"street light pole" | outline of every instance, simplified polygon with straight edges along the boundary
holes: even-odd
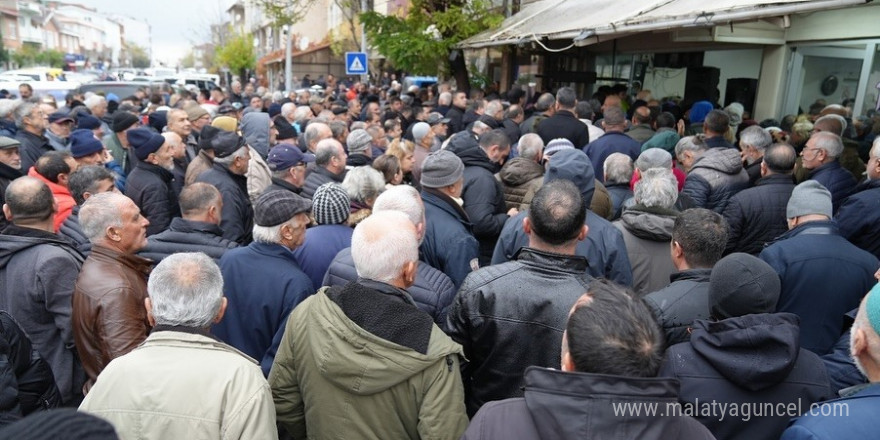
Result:
[[[365,27],[361,18],[360,22],[361,26],[361,52],[367,53],[367,45]],[[360,0],[360,8],[362,14],[367,12],[367,0]],[[362,76],[361,81],[364,85],[368,84],[369,74],[368,66],[363,66],[367,68],[367,73]]]
[[[293,42],[292,33],[292,26],[287,24],[287,41],[285,51],[285,92],[289,94],[292,89],[292,40]]]

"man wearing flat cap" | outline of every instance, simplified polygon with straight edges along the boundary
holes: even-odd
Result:
[[[56,150],[62,151],[67,150],[70,146],[70,134],[75,121],[67,113],[61,112],[54,112],[48,116],[49,125],[46,129],[45,136],[52,147]]]
[[[306,298],[315,293],[311,280],[300,268],[291,251],[303,244],[311,206],[310,201],[289,191],[269,191],[258,197],[255,203],[253,234],[254,242],[246,246],[227,251],[219,261],[224,280],[224,290],[230,306],[225,319],[213,329],[216,336],[260,362],[264,375],[268,375],[290,311]]]
[[[20,145],[19,141],[10,137],[0,136],[0,203],[5,203],[5,193],[8,186],[12,181],[22,176],[21,169],[21,161],[19,149]],[[9,223],[4,214],[0,210],[0,231]]]
[[[139,161],[137,165],[127,178],[125,194],[134,201],[144,216],[151,222],[147,229],[147,235],[153,235],[165,230],[171,222],[172,218],[180,216],[176,193],[173,186],[173,178],[174,160],[171,145],[164,137],[145,128],[137,128],[129,132],[127,137]]]
[[[768,263],[780,276],[782,287],[776,311],[794,313],[800,317],[800,333],[801,347],[823,356],[830,351],[842,332],[843,321],[840,317],[858,306],[860,299],[875,283],[874,274],[880,264],[875,256],[853,245],[839,234],[837,225],[832,220],[832,193],[816,180],[808,180],[795,187],[787,205],[787,218],[789,230],[761,252],[760,258]]]
[[[246,174],[248,170],[250,158],[250,150],[243,137],[231,132],[222,131],[213,138],[210,144],[213,149],[214,155],[212,167],[200,174],[196,181],[212,184],[223,194],[223,206],[220,227],[223,231],[224,238],[246,245],[252,241],[252,230],[254,218],[254,211],[248,192]]]
[[[263,193],[276,190],[290,191],[300,195],[305,179],[307,164],[314,162],[314,155],[308,153],[304,153],[297,147],[291,144],[284,143],[275,146],[270,150],[267,162],[272,173],[272,183]]]

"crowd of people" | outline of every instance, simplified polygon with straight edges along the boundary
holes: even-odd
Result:
[[[324,92],[267,93],[251,84],[162,95],[143,90],[129,97],[69,94],[65,104],[33,94],[25,83],[18,99],[0,99],[0,438],[198,438],[517,439],[521,438],[758,439],[868,438],[880,401],[880,267],[880,115],[853,119],[847,106],[818,102],[802,114],[755,122],[743,106],[655,99],[648,90],[631,95],[625,86],[603,87],[584,100],[569,86],[533,96],[520,88],[469,94],[445,84],[403,89],[396,79],[373,85],[325,77]]]

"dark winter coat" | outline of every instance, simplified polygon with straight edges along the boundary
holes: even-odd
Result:
[[[791,175],[777,174],[772,174],[758,180],[755,186],[744,190],[732,196],[722,213],[729,226],[728,240],[725,253],[742,252],[754,255],[759,254],[766,244],[788,231],[786,210],[788,201],[795,186]]]
[[[675,407],[674,411],[682,409],[677,405],[678,382],[668,378],[641,378],[569,372],[530,366],[525,372],[525,397],[488,403],[475,415],[461,440],[520,440],[547,439],[574,440],[587,438],[609,440],[665,440],[669,439],[690,440],[708,440],[713,438],[709,431],[697,421],[678,412],[673,415],[662,413],[648,415],[641,411],[637,414],[633,411],[621,415],[615,411],[615,405],[624,402],[636,406],[657,404],[664,409]]]
[[[689,329],[695,320],[709,318],[709,305],[708,294],[711,269],[689,269],[670,275],[671,284],[644,297],[646,303],[652,310],[666,336],[667,346],[688,341],[690,337]]]
[[[544,167],[533,160],[521,157],[517,157],[507,162],[498,174],[498,178],[501,183],[507,209],[516,208],[519,210],[523,210],[527,209],[535,193],[539,190],[543,183]]]
[[[5,204],[5,193],[8,186],[12,181],[23,175],[19,170],[14,169],[6,164],[0,163],[0,204]],[[8,223],[4,213],[0,209],[0,229],[5,228]]]
[[[554,115],[541,121],[534,131],[542,138],[545,145],[555,138],[564,138],[568,140],[573,144],[575,148],[582,148],[590,143],[589,132],[588,127],[583,123],[569,110],[558,110]]]
[[[836,221],[841,235],[860,248],[865,250],[880,258],[880,179],[872,179],[864,182],[858,186],[853,194],[843,201],[835,216]]]
[[[125,195],[131,199],[140,209],[142,214],[150,223],[147,227],[147,236],[154,235],[167,229],[174,217],[180,217],[180,212],[177,197],[173,187],[173,173],[157,165],[142,161],[135,168],[127,177]]]
[[[612,215],[610,220],[615,220],[621,217],[623,209],[624,202],[634,196],[634,194],[630,187],[629,183],[615,183],[613,184],[605,182],[605,186],[611,199],[612,205]]]
[[[588,155],[593,166],[596,177],[599,181],[604,183],[604,163],[608,156],[614,153],[620,153],[625,154],[635,161],[641,153],[641,144],[635,140],[623,133],[618,131],[608,131],[601,137],[591,142],[590,144],[583,147],[584,152]],[[581,123],[585,128],[585,124]]]
[[[139,254],[144,257],[154,260],[157,264],[163,259],[171,254],[189,252],[201,252],[218,261],[227,250],[239,247],[238,243],[222,237],[222,230],[216,224],[189,220],[179,217],[172,220],[167,230],[148,238],[148,244]]]
[[[324,277],[335,256],[344,249],[351,247],[352,228],[345,224],[338,224],[334,225],[321,225],[306,229],[304,243],[293,251],[293,256],[302,270],[310,279],[316,289],[322,286]]]
[[[406,289],[419,309],[429,314],[437,325],[445,331],[447,327],[447,313],[456,293],[456,289],[451,279],[442,272],[422,262],[418,266],[415,280],[413,285]],[[321,284],[323,286],[343,286],[349,282],[358,280],[350,247],[339,252],[330,264]]]
[[[508,218],[504,195],[500,183],[495,179],[494,174],[499,171],[499,165],[490,161],[484,150],[480,146],[474,137],[466,133],[452,138],[447,148],[461,159],[465,167],[463,188],[461,197],[464,201],[463,207],[473,225],[473,232],[480,244],[480,264],[488,264],[491,259],[492,253],[505,222]]]
[[[78,214],[81,207],[78,205],[73,207],[72,212],[65,220],[59,230],[58,235],[68,240],[84,257],[88,257],[92,246],[90,241],[83,232],[79,223]]]
[[[19,148],[21,159],[21,169],[23,173],[27,173],[31,167],[35,165],[36,161],[43,155],[54,150],[45,137],[41,135],[36,135],[21,128],[17,133],[15,137],[21,144]]]
[[[335,174],[325,168],[317,165],[307,176],[304,182],[302,192],[299,194],[305,197],[311,199],[318,187],[326,183],[334,182],[337,183],[341,183],[345,177],[345,173]]]
[[[449,312],[448,320],[449,336],[462,346],[468,362],[465,367],[463,377],[468,412],[471,416],[486,402],[521,396],[524,370],[529,366],[560,368],[562,336],[571,306],[587,291],[592,278],[586,273],[587,263],[585,257],[554,254],[524,247],[518,253],[515,261],[483,268],[470,274],[462,285]]]
[[[826,370],[820,358],[815,354],[799,347],[798,316],[787,313],[770,314],[753,314],[715,322],[699,320],[694,323],[690,341],[672,346],[668,349],[659,376],[677,378],[681,384],[679,399],[683,406],[699,408],[707,402],[741,405],[746,404],[783,406],[798,405],[805,409],[812,403],[832,397]],[[720,414],[703,415],[695,410],[695,418],[705,425],[717,439],[777,440],[793,415],[783,412],[775,413],[763,412],[745,421],[740,417],[727,416],[720,420]]]
[[[842,202],[854,191],[857,184],[856,179],[848,169],[843,168],[838,160],[824,164],[812,170],[809,174],[809,179],[815,180],[823,185],[831,193],[832,199],[833,211],[836,212]]]
[[[425,232],[423,241],[419,248],[420,260],[446,274],[452,281],[457,289],[472,270],[478,268],[479,245],[472,232],[472,226],[465,211],[452,199],[432,189],[423,189],[421,196],[425,206]]]
[[[722,214],[731,196],[748,187],[748,175],[743,167],[739,151],[729,148],[710,148],[694,161],[693,165],[686,178],[684,186],[681,192],[691,197],[698,207],[712,210]]]
[[[6,311],[0,311],[0,426],[5,426],[36,411],[43,411],[61,406],[61,397],[55,383],[51,369],[32,345],[26,333]]]
[[[195,181],[208,183],[216,187],[221,193],[223,200],[220,228],[223,232],[223,238],[245,245],[252,241],[252,234],[254,214],[252,205],[247,190],[247,180],[245,176],[232,173],[225,167],[219,164],[214,164],[211,168],[202,173]]]
[[[642,145],[653,137],[656,133],[649,124],[638,124],[633,126],[625,132],[625,134],[638,142]]]
[[[860,299],[877,283],[873,276],[880,263],[873,255],[856,247],[840,236],[832,221],[814,221],[798,225],[763,250],[760,255],[780,276],[782,288],[776,311],[798,314],[801,324],[801,347],[822,355],[831,349],[842,333],[843,315],[859,305]]]
[[[761,178],[761,165],[763,162],[763,157],[750,164],[744,162],[744,167],[749,177],[749,187],[755,186],[756,182]]]
[[[307,275],[299,268],[289,249],[280,245],[255,242],[249,245],[227,251],[220,260],[220,267],[224,281],[224,293],[229,306],[223,320],[212,327],[212,331],[217,337],[260,362],[264,375],[268,375],[284,330],[288,315],[293,308],[316,291]]]
[[[811,413],[807,412],[800,419],[795,419],[782,435],[781,440],[822,440],[863,439],[874,438],[877,434],[877,414],[880,409],[880,384],[871,384],[858,392],[847,397],[825,402]]]
[[[836,396],[841,394],[842,390],[852,387],[867,383],[868,379],[858,370],[850,353],[850,345],[851,327],[855,319],[858,309],[853,309],[842,317],[843,323],[843,327],[845,331],[835,344],[830,352],[821,356],[827,370],[831,386],[832,393]]]
[[[448,135],[450,136],[464,129],[465,125],[463,122],[464,110],[458,107],[452,106],[448,111],[445,116],[446,118],[450,119],[448,126]]]

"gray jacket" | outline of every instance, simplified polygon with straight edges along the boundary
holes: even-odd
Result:
[[[748,187],[749,179],[747,171],[743,167],[739,150],[728,148],[711,148],[696,159],[686,178],[683,188],[681,192],[692,198],[698,207],[709,209],[722,214],[731,196]]]
[[[624,211],[619,220],[611,223],[622,233],[632,269],[633,279],[633,290],[638,294],[643,295],[660,289],[667,285],[670,275],[676,271],[670,255],[670,244],[675,217],[679,212],[672,210],[665,210],[658,208],[648,208],[641,205],[636,205]]]

